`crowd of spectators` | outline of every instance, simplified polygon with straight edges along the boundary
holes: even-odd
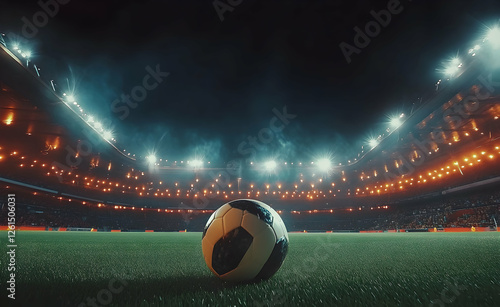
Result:
[[[205,223],[211,212],[202,213],[172,210],[159,210],[149,208],[145,210],[128,208],[117,209],[112,205],[101,205],[100,207],[96,204],[87,202],[83,205],[81,201],[75,201],[61,200],[56,197],[39,194],[35,196],[29,195],[25,195],[16,200],[16,226],[44,226],[48,228],[94,228],[104,230],[120,229],[125,231],[142,230],[173,231],[184,230],[188,228],[191,230],[202,230]],[[6,205],[2,204],[2,215],[6,216],[8,210]]]
[[[494,227],[499,218],[500,212],[500,191],[491,190],[486,192],[482,191],[471,194],[452,196],[440,196],[433,199],[419,200],[392,205],[387,209],[381,210],[363,207],[359,210],[335,210],[331,213],[310,213],[306,211],[297,211],[281,210],[281,215],[289,231],[297,231],[310,230],[326,231],[330,230],[337,231],[344,230],[348,231],[402,229],[419,229],[453,227]],[[200,232],[212,211],[205,211],[169,210],[148,208],[144,209],[138,208],[117,209],[112,205],[102,205],[98,207],[97,204],[63,200],[54,196],[40,194],[36,195],[24,193],[22,197],[17,200],[16,213],[18,226],[42,226],[54,228],[61,227],[95,228],[103,230],[120,229],[124,231],[144,230],[169,231],[187,230]],[[7,205],[2,204],[2,215],[6,216]]]

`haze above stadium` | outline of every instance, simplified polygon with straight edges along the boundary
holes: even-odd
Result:
[[[102,118],[111,119],[115,135],[127,150],[144,156],[154,148],[158,156],[174,160],[188,159],[200,154],[210,160],[226,161],[237,156],[239,144],[269,125],[274,108],[296,114],[297,118],[279,134],[277,140],[259,150],[259,157],[279,156],[289,160],[313,160],[318,153],[333,153],[335,162],[344,161],[360,150],[369,136],[382,133],[388,124],[388,116],[411,110],[422,96],[434,90],[434,83],[442,77],[438,70],[444,61],[454,56],[466,54],[470,43],[495,22],[494,15],[500,8],[498,1],[489,0],[472,3],[467,1],[435,2],[401,1],[402,12],[392,16],[390,23],[358,54],[353,54],[349,64],[338,45],[343,42],[353,45],[354,27],[364,28],[373,18],[369,11],[386,9],[389,1],[355,1],[306,3],[299,1],[268,3],[244,0],[231,11],[226,11],[222,22],[212,1],[183,2],[85,1],[74,1],[61,6],[57,18],[52,18],[29,42],[33,51],[32,57],[63,85],[67,77],[76,83],[75,93],[83,107]],[[140,84],[147,73],[145,68],[158,66],[169,75],[121,121],[119,112],[113,112],[111,108],[113,101]],[[40,8],[35,2],[25,3],[16,2],[0,9],[0,17],[5,31],[20,34],[23,25],[22,16],[30,19]]]

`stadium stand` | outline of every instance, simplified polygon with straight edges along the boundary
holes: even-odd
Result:
[[[412,230],[428,230],[458,227],[490,227],[493,231],[500,216],[500,192],[491,189],[473,194],[437,197],[429,201],[410,201],[385,208],[381,207],[338,208],[330,210],[280,211],[282,217],[290,231],[338,231],[395,230],[399,229]],[[205,222],[213,211],[209,210],[194,211],[190,213],[186,210],[174,209],[147,209],[131,208],[75,201],[64,200],[57,196],[34,192],[20,191],[17,195],[22,196],[17,200],[18,226],[40,226],[56,230],[62,227],[67,229],[78,228],[96,229],[100,231],[109,231],[113,229],[119,229],[123,231],[142,231],[146,230],[163,231],[202,231]],[[7,206],[2,203],[2,214],[7,215]]]
[[[498,187],[500,183],[500,108],[498,92],[491,85],[500,80],[498,71],[485,64],[487,54],[472,52],[458,67],[461,71],[457,78],[440,80],[436,91],[431,91],[416,109],[397,118],[397,128],[389,127],[346,162],[337,163],[325,172],[311,162],[287,161],[272,162],[278,169],[273,175],[263,176],[252,162],[242,158],[237,168],[227,167],[227,161],[218,161],[209,167],[193,167],[185,161],[149,159],[121,148],[120,142],[108,135],[102,125],[77,102],[63,92],[29,63],[17,57],[19,45],[10,51],[8,41],[0,45],[0,123],[2,130],[0,141],[0,186],[17,194],[20,226],[70,229],[74,228],[108,230],[200,231],[211,212],[226,202],[238,198],[256,198],[269,204],[281,213],[290,231],[361,231],[473,227],[495,227],[498,220]],[[494,81],[485,84],[484,75]]]

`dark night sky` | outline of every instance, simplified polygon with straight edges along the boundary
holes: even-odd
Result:
[[[286,105],[290,113],[298,115],[271,144],[258,152],[260,157],[278,156],[284,159],[312,159],[320,152],[333,152],[337,161],[356,152],[366,137],[383,129],[387,115],[408,110],[413,102],[434,89],[434,83],[441,77],[437,71],[442,61],[457,54],[463,54],[499,16],[500,2],[492,0],[478,1],[401,1],[402,12],[392,16],[391,22],[358,54],[353,54],[351,64],[347,63],[339,47],[340,42],[353,43],[355,25],[361,27],[373,20],[370,11],[385,9],[389,1],[266,1],[244,0],[220,21],[211,1],[94,1],[72,0],[68,4],[60,6],[60,12],[29,41],[35,52],[33,62],[38,63],[44,73],[64,84],[70,67],[77,84],[76,93],[79,101],[86,110],[112,120],[117,140],[131,151],[144,156],[152,147],[158,149],[159,156],[171,159],[190,159],[196,154],[213,161],[219,156],[224,160],[238,156],[237,145],[269,125],[273,108],[281,109]],[[158,66],[171,74],[121,121],[110,107],[112,101],[122,93],[129,93],[134,86],[141,84],[148,65],[152,67]],[[41,8],[33,1],[28,4],[2,4],[0,8],[0,31],[21,34],[23,15],[30,19]]]

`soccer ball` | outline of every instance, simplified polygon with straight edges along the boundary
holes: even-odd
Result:
[[[289,241],[287,231],[281,218],[274,209],[260,201],[248,199],[240,199],[224,204],[211,215],[204,229],[202,239],[202,249],[205,261],[210,270],[217,276],[224,280],[240,282],[256,281],[270,278],[281,266],[287,254]]]

